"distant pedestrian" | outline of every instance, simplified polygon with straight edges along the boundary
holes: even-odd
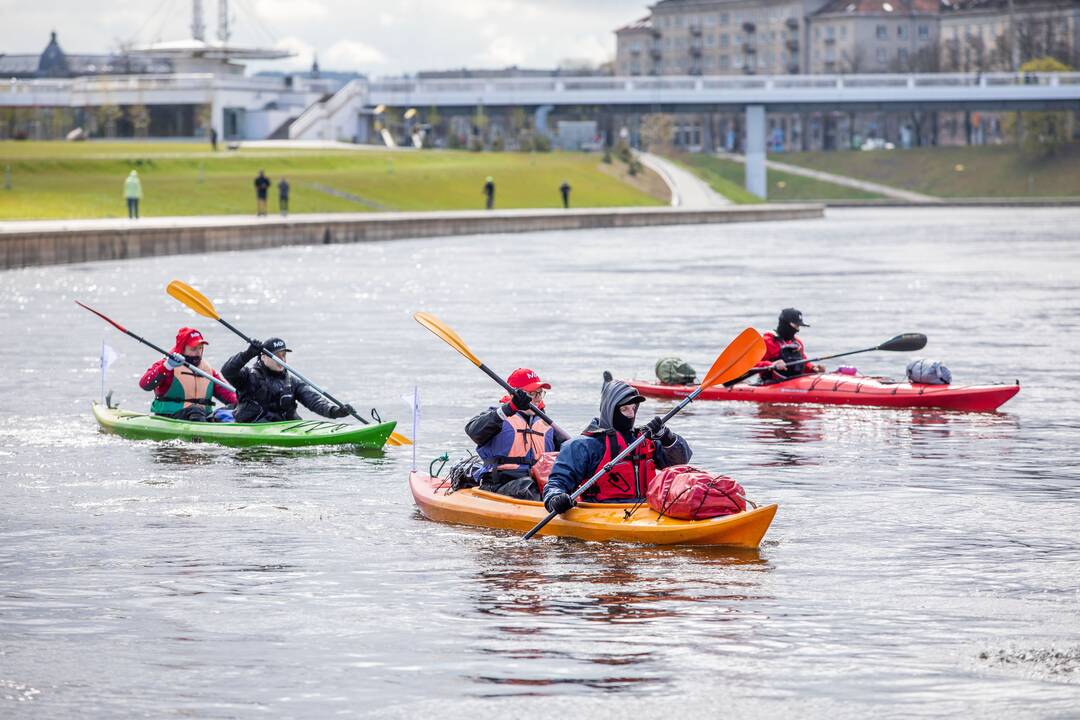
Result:
[[[143,192],[140,179],[136,171],[132,170],[126,179],[124,185],[124,195],[126,199],[129,219],[139,219],[139,203],[143,196]]]
[[[288,215],[289,196],[290,186],[286,179],[284,177],[278,182],[279,208],[281,216],[284,217]]]
[[[211,127],[209,131],[209,135],[210,141],[212,147],[212,151],[216,152],[218,149],[217,141],[219,137],[215,128]]]
[[[483,188],[483,192],[486,198],[486,209],[491,211],[494,207],[495,197],[495,184],[492,176],[488,176]]]
[[[263,170],[260,170],[258,175],[253,182],[256,190],[257,200],[257,216],[265,216],[267,213],[267,204],[268,190],[271,186],[271,181],[265,174]]]
[[[564,209],[569,209],[569,198],[571,190],[571,185],[566,181],[564,181],[559,188],[561,195]]]

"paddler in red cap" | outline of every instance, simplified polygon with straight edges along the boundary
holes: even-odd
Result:
[[[466,433],[477,445],[477,453],[484,462],[474,476],[481,489],[520,499],[540,501],[540,490],[530,474],[530,470],[544,452],[558,451],[563,441],[545,421],[536,416],[529,407],[530,402],[543,410],[545,394],[552,386],[541,380],[533,370],[519,367],[506,380],[514,390],[513,394],[502,398],[499,405],[491,408],[470,420],[466,427]]]
[[[204,348],[208,343],[197,329],[184,327],[178,331],[171,355],[157,362],[148,369],[139,382],[141,388],[156,393],[150,409],[153,414],[191,421],[206,421],[212,419],[212,407],[214,398],[226,405],[236,405],[237,398],[234,392],[193,372],[185,365],[185,361],[215,378],[222,378],[204,358]]]

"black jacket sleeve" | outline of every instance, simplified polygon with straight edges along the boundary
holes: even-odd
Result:
[[[239,391],[250,389],[249,372],[245,366],[258,354],[250,348],[248,348],[233,356],[226,361],[220,370],[222,377]]]
[[[338,406],[326,399],[306,383],[294,381],[292,387],[293,396],[299,404],[301,404],[310,410],[324,417],[330,417],[330,412]]]
[[[502,430],[504,417],[499,408],[492,408],[479,414],[467,423],[465,430],[470,439],[479,447],[487,444]]]

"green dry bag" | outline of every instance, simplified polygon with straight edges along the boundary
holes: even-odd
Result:
[[[697,372],[688,363],[677,357],[664,357],[657,362],[655,368],[656,375],[660,382],[664,384],[685,385],[694,384]]]

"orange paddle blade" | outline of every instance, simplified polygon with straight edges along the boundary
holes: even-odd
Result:
[[[706,388],[721,384],[740,377],[753,367],[764,355],[766,351],[766,345],[760,334],[754,328],[746,328],[728,345],[710,368],[699,387]]]

